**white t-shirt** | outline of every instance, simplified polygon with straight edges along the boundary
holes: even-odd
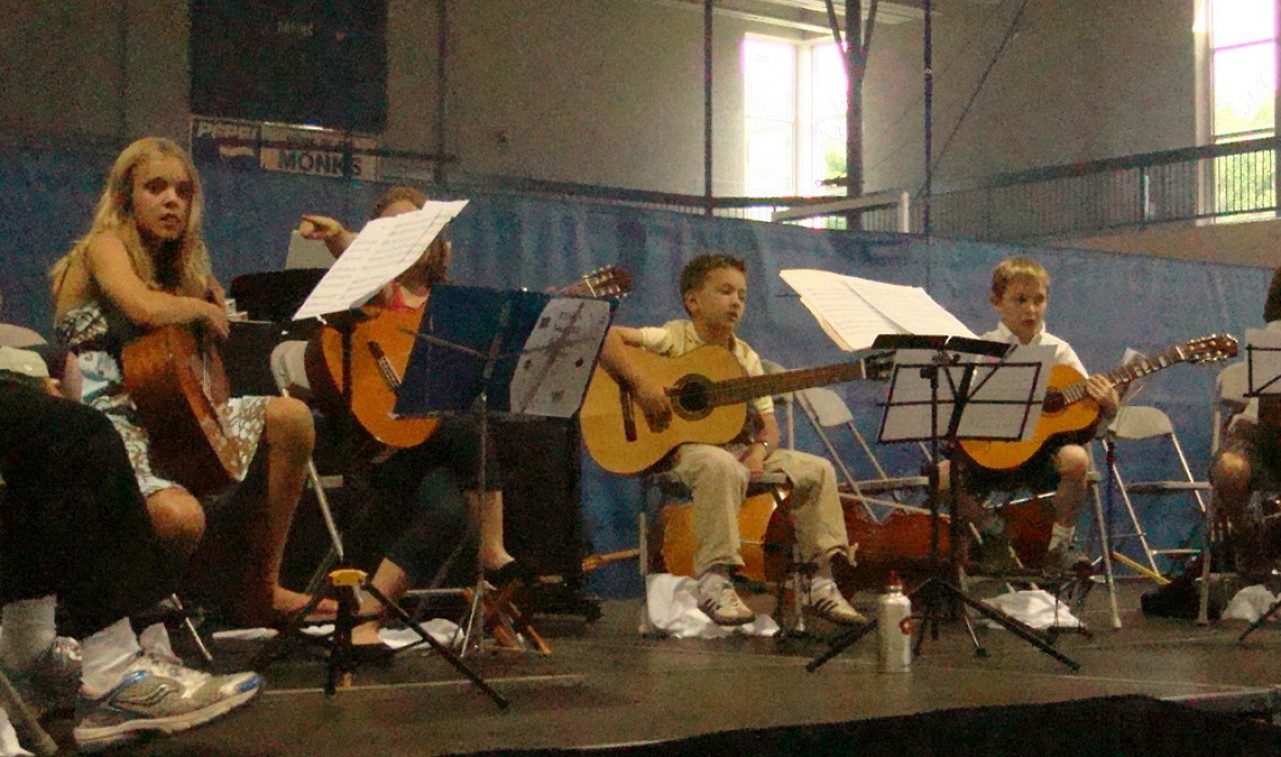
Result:
[[[1083,377],[1090,375],[1082,362],[1068,342],[1051,334],[1043,328],[1027,345],[1023,345],[1017,336],[1003,322],[998,324],[997,328],[984,334],[980,338],[984,340],[1003,342],[1017,346],[1007,359],[1015,358],[1023,347],[1046,346],[1054,348],[1054,361],[1056,365],[1066,365],[1076,369]]]

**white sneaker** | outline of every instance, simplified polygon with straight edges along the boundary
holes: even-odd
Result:
[[[95,751],[118,745],[148,732],[176,733],[207,722],[249,701],[262,690],[262,678],[253,672],[215,676],[140,654],[120,683],[110,692],[94,701],[84,697],[77,703],[76,724],[72,733],[81,751]]]
[[[723,626],[736,626],[751,623],[755,618],[755,614],[741,599],[727,576],[710,571],[698,580],[698,591],[699,609],[707,615],[715,624]]]
[[[850,626],[867,624],[867,619],[852,606],[841,593],[833,578],[823,576],[814,578],[810,584],[807,598],[804,604],[804,610],[815,616],[837,624]]]

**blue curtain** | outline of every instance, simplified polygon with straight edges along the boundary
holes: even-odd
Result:
[[[601,265],[619,265],[632,275],[635,290],[617,308],[617,324],[652,325],[683,315],[675,286],[682,263],[705,251],[725,251],[745,258],[749,268],[749,313],[741,333],[762,355],[792,368],[838,362],[843,356],[777,274],[785,268],[808,268],[920,287],[977,333],[993,328],[997,319],[987,299],[991,267],[1008,256],[1031,256],[1045,265],[1053,278],[1047,328],[1070,341],[1092,371],[1117,366],[1126,347],[1150,352],[1209,333],[1230,332],[1243,338],[1245,328],[1259,324],[1270,271],[1258,268],[1058,248],[994,244],[883,234],[827,231],[584,202],[476,193],[451,230],[455,254],[453,277],[457,282],[491,287],[540,289],[566,285]],[[48,333],[52,315],[46,271],[86,228],[112,155],[9,149],[0,152],[0,233],[7,249],[0,259],[0,289],[7,300],[3,318]],[[225,284],[239,274],[282,268],[289,234],[303,211],[335,215],[358,229],[384,185],[211,166],[202,168],[207,208],[206,237],[214,253],[216,272]],[[1215,367],[1177,366],[1148,378],[1138,401],[1163,408],[1171,416],[1198,475],[1208,462]],[[581,509],[593,548],[602,552],[635,546],[641,495],[637,480],[608,475],[584,458]],[[853,407],[863,433],[874,439],[884,386],[860,382],[835,387]],[[614,565],[595,574],[595,588],[607,596],[639,592],[639,583],[631,566]],[[1196,525],[1185,509],[1151,514],[1148,524],[1157,540],[1181,539]],[[1167,457],[1153,454],[1122,462],[1139,477],[1170,464]],[[890,465],[920,465],[916,452],[897,446],[877,450]],[[818,451],[814,435],[801,433],[797,446]]]

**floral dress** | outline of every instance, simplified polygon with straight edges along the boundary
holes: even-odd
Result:
[[[139,333],[139,329],[115,309],[96,300],[92,300],[66,313],[56,324],[57,335],[77,356],[83,379],[82,402],[105,413],[123,439],[141,491],[146,496],[180,485],[165,476],[165,471],[153,467],[147,430],[139,423],[137,407],[126,390],[120,358],[123,345]],[[241,459],[240,470],[246,470],[255,453],[265,426],[268,397],[251,396],[231,398],[226,409],[226,427],[231,435],[238,440]]]

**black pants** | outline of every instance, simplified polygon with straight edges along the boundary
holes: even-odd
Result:
[[[477,425],[471,417],[445,416],[434,434],[420,445],[398,451],[371,471],[368,477],[369,488],[366,511],[352,530],[349,548],[359,564],[371,570],[382,557],[386,557],[406,571],[414,582],[430,577],[464,536],[466,525],[466,507],[460,492],[476,489],[480,471],[480,438]],[[487,444],[485,474],[489,490],[500,488],[501,475],[493,445]]]
[[[168,594],[181,566],[157,539],[120,437],[106,416],[91,408],[20,386],[0,384],[0,472],[7,486],[0,512],[0,601],[31,599],[57,593],[63,610],[63,634],[81,638],[152,605]]]

